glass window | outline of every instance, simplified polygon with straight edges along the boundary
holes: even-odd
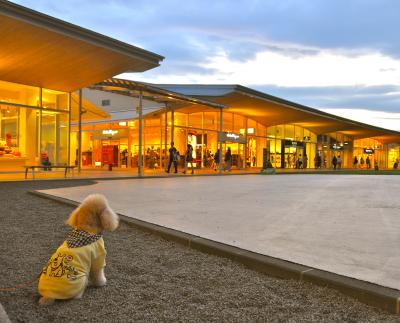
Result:
[[[193,113],[188,115],[189,119],[188,122],[188,126],[191,127],[198,128],[202,129],[203,125],[202,123],[203,113],[201,112],[197,112],[199,113]]]
[[[246,120],[243,116],[236,114],[233,115],[234,121],[233,121],[234,123],[233,132],[238,133],[245,134]]]
[[[42,111],[41,141],[40,150],[41,160],[48,157],[48,161],[52,164],[66,164],[68,161],[68,114],[64,113],[53,112],[47,111]]]
[[[233,129],[233,113],[231,113],[223,112],[223,126],[222,124],[223,131],[232,131]]]
[[[0,105],[0,146],[14,147],[18,147],[19,129],[19,108],[15,107],[11,107]]]
[[[187,126],[187,123],[188,115],[183,113],[178,112],[174,112],[174,125],[179,126]]]
[[[204,112],[204,129],[219,130],[218,128],[219,120],[219,112]]]
[[[296,126],[294,127],[295,131],[295,134],[294,139],[300,141],[300,140],[302,141],[304,137],[304,135],[303,128],[298,126]]]
[[[49,108],[59,110],[68,110],[68,93],[57,91],[47,89],[43,89],[42,92],[42,104],[44,108]]]
[[[2,81],[0,81],[0,101],[26,105],[32,106],[36,107],[40,105],[40,88],[34,87],[13,83]]]
[[[280,125],[276,126],[276,138],[281,138],[281,139],[285,138],[284,127],[283,125]]]
[[[267,127],[267,135],[268,137],[275,138],[276,134],[276,127],[274,126],[269,126],[271,127]]]
[[[295,129],[294,125],[288,124],[284,126],[285,130],[285,138],[289,140],[294,140],[295,138]]]
[[[259,123],[257,123],[257,130],[256,132],[258,136],[265,136],[267,135],[267,131],[265,126]]]
[[[252,119],[248,119],[247,124],[248,132],[254,132],[251,134],[255,135],[259,134],[257,132],[257,122]]]

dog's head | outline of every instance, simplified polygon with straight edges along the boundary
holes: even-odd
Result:
[[[119,218],[110,207],[105,197],[100,194],[91,194],[85,198],[79,207],[72,212],[67,222],[71,227],[89,232],[89,233],[96,234],[104,230],[113,231],[118,227],[119,222]]]

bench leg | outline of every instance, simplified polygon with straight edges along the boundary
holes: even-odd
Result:
[[[68,177],[67,176],[67,172],[68,168],[65,168],[64,178]]]
[[[25,173],[25,179],[27,179],[28,170],[30,169],[26,168]]]
[[[32,168],[32,179],[35,179],[35,170],[36,169]]]

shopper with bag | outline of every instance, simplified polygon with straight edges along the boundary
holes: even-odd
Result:
[[[174,142],[171,142],[171,146],[169,149],[169,163],[168,168],[166,171],[168,174],[170,171],[171,165],[174,164],[175,172],[173,173],[177,173],[177,165],[179,156],[177,150],[174,146]]]
[[[191,174],[194,174],[193,159],[193,148],[189,143],[187,146],[187,149],[185,153],[184,160],[184,167],[183,174],[185,174],[187,169],[188,164],[190,163],[191,165]]]

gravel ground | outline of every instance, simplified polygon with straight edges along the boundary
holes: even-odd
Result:
[[[12,322],[204,322],[400,322],[400,317],[360,303],[333,290],[302,282],[273,278],[250,270],[229,260],[205,254],[121,224],[116,232],[104,234],[105,243],[108,251],[106,273],[108,285],[102,288],[88,288],[81,300],[61,301],[50,307],[38,307],[37,283],[15,292],[0,292],[0,299]],[[0,183],[0,288],[11,286],[29,280],[39,273],[49,257],[64,239],[69,228],[64,223],[73,208],[52,201],[29,195],[28,190],[90,184],[90,181],[38,181]]]

